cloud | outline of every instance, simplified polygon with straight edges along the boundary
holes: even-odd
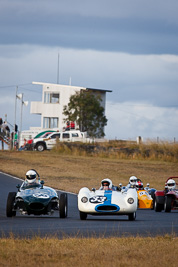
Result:
[[[148,138],[157,140],[157,137],[165,141],[173,141],[175,136],[176,138],[177,136],[178,114],[178,110],[174,108],[169,109],[167,108],[162,108],[150,105],[151,106],[133,102],[119,103],[107,102],[107,106],[106,115],[108,119],[108,124],[106,127],[106,134],[107,138],[112,139],[126,139],[135,140],[138,136],[142,137],[145,142]]]
[[[0,25],[1,44],[28,44],[39,45],[58,46],[79,49],[88,49],[104,51],[116,51],[137,54],[160,54],[164,53],[174,54],[178,54],[178,49],[177,45],[178,39],[178,30],[177,15],[175,11],[178,6],[176,2],[172,0],[172,6],[168,5],[167,0],[163,5],[162,1],[152,1],[151,2],[137,0],[132,3],[131,1],[111,1],[94,1],[87,2],[79,1],[65,1],[65,4],[61,1],[29,1],[31,2],[17,1],[15,3],[8,1],[1,6],[0,17]],[[159,7],[159,12],[156,11]]]
[[[69,84],[70,77],[73,85],[79,86],[112,90],[113,92],[107,94],[107,100],[119,103],[130,101],[142,102],[156,106],[169,107],[177,107],[178,92],[177,88],[178,80],[177,74],[178,70],[178,56],[174,55],[133,55],[125,53],[107,52],[101,52],[89,50],[84,50],[57,48],[42,47],[38,46],[20,45],[22,46],[0,46],[0,67],[1,71],[0,75],[1,85],[14,85],[14,91],[16,85],[30,83],[36,81],[57,83],[57,67],[58,53],[60,54],[59,65],[59,82],[62,84]],[[6,88],[6,92],[12,89]]]

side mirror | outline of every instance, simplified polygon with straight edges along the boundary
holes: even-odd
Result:
[[[92,188],[92,191],[95,192],[97,190],[94,188]]]
[[[21,187],[19,183],[17,186],[16,184],[16,188],[19,190],[17,191],[20,191],[20,187]]]
[[[43,189],[44,182],[42,179],[40,183],[42,186]]]
[[[119,187],[122,187],[122,183],[121,184],[120,182]]]
[[[115,189],[116,187],[116,191],[121,191],[121,187],[116,186]]]
[[[149,185],[151,184],[147,183],[147,187],[149,187]]]

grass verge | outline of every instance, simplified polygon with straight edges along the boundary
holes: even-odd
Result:
[[[67,238],[59,241],[57,238],[43,238],[35,237],[32,239],[15,239],[12,237],[8,239],[0,239],[0,266],[58,266],[116,266],[137,266],[140,264],[144,264],[144,266],[170,266],[172,267],[177,266],[177,262],[178,238],[173,236],[162,236],[164,237],[146,238],[139,237],[135,238],[131,237],[123,238],[89,238]]]

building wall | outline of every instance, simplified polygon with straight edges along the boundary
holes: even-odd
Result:
[[[31,102],[31,108],[30,112],[34,114],[40,114],[41,116],[41,127],[43,130],[44,126],[44,118],[58,118],[58,125],[57,129],[62,130],[66,125],[63,121],[64,117],[63,113],[63,109],[65,105],[68,105],[69,101],[71,95],[74,95],[77,91],[84,90],[91,90],[95,94],[100,94],[102,99],[101,105],[104,107],[105,110],[106,91],[88,89],[83,87],[70,86],[64,85],[45,83],[39,83],[35,82],[32,84],[38,84],[43,86],[42,95],[42,102],[37,101]],[[59,94],[59,102],[57,103],[46,103],[50,93],[54,93],[54,99],[56,102],[57,98],[57,94]]]

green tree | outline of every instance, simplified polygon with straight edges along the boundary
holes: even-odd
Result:
[[[104,109],[101,105],[101,97],[98,95],[91,94],[93,93],[89,91],[85,91],[81,90],[80,92],[76,92],[76,94],[71,96],[68,105],[64,106],[63,113],[66,117],[64,121],[75,121],[79,127],[80,131],[87,131],[88,135],[92,137],[102,137],[105,135],[104,132],[104,128],[107,124],[107,120],[104,114]]]

